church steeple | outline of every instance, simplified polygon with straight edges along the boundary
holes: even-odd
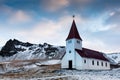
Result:
[[[76,26],[75,20],[73,19],[72,25],[68,36],[66,40],[73,39],[73,38],[78,39],[82,41],[82,38],[80,36]]]

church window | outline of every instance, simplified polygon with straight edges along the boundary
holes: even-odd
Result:
[[[84,60],[84,63],[86,63],[86,60]]]
[[[106,66],[107,68],[107,64],[106,62]]]
[[[97,65],[99,66],[99,61],[97,61]]]
[[[80,41],[76,40],[78,41],[76,42],[80,44]]]
[[[71,50],[68,52],[71,53]]]
[[[94,65],[94,59],[92,62],[92,65]]]
[[[71,39],[70,41],[69,39],[68,43],[72,43]]]
[[[103,62],[101,62],[101,66],[103,66]]]

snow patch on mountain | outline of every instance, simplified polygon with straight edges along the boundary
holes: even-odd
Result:
[[[112,54],[107,54],[107,56],[118,64],[119,62],[120,64],[120,53],[110,53]]]

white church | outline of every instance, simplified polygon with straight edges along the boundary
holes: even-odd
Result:
[[[107,59],[103,53],[96,51],[84,48],[82,48],[82,38],[80,36],[76,26],[75,20],[73,20],[71,28],[68,36],[66,40],[66,52],[62,59],[61,64],[61,68],[70,69],[85,70],[105,70],[110,69],[110,63],[108,59]]]

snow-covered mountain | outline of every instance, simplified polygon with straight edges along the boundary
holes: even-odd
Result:
[[[110,53],[112,54],[107,54],[107,55],[110,59],[114,61],[118,64],[119,63],[120,65],[120,53]]]
[[[46,43],[42,44],[32,44],[28,42],[24,43],[26,42],[22,42],[15,39],[14,40],[10,39],[10,40],[6,42],[5,46],[3,46],[0,52],[0,62],[5,61],[17,60],[21,60],[36,59],[58,59],[62,58],[62,57],[65,53],[65,47],[63,46],[54,46]]]
[[[54,46],[46,43],[42,44],[32,44],[28,42],[22,42],[15,39],[12,40],[11,38],[9,41],[7,41],[5,45],[1,48],[0,53],[0,62],[5,61],[18,60],[22,60],[37,59],[61,59],[65,53],[65,46]],[[120,63],[120,53],[113,53],[105,55],[111,62],[112,63],[118,63],[116,64]]]

